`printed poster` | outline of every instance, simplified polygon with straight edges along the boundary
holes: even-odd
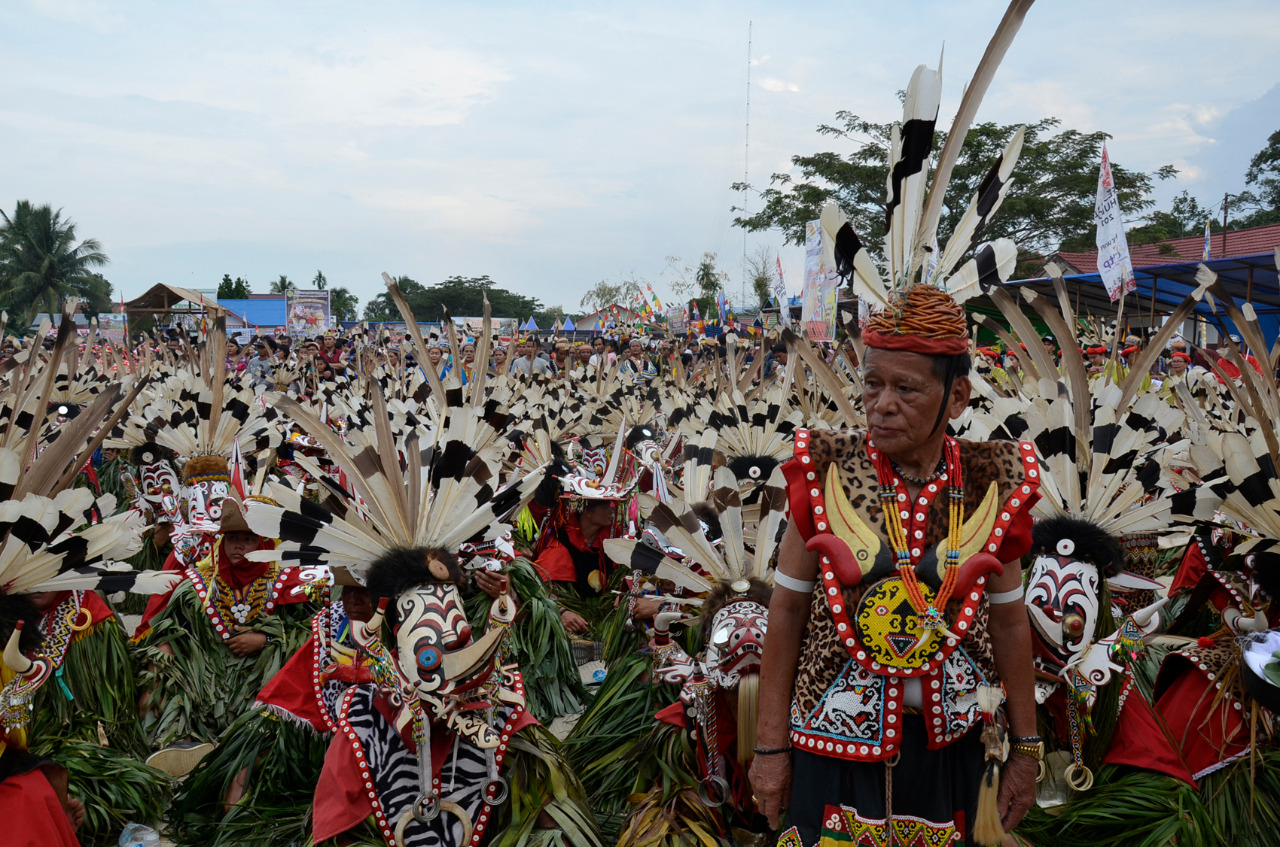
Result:
[[[823,257],[821,225],[819,219],[806,223],[805,268],[802,302],[801,322],[810,341],[834,341],[837,322],[837,303],[839,278],[833,269],[827,269]]]
[[[311,337],[322,334],[329,327],[331,314],[330,303],[330,292],[326,290],[296,290],[288,292],[286,299],[287,331],[290,337],[296,339]]]

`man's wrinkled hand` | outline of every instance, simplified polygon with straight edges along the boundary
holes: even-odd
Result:
[[[749,775],[757,810],[767,819],[771,828],[777,830],[790,797],[792,776],[792,763],[790,754],[776,754],[772,755],[758,755],[752,760]]]
[[[1035,801],[1039,763],[1035,758],[1013,752],[1002,769],[997,805],[1004,831],[1009,832],[1018,825]]]

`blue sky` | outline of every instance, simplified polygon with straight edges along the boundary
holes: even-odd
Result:
[[[750,175],[760,185],[795,154],[833,148],[813,130],[841,108],[889,121],[915,64],[936,62],[945,41],[943,121],[948,121],[1004,6],[1004,2],[755,2],[547,3],[315,2],[12,0],[0,6],[0,208],[24,199],[59,207],[113,259],[105,272],[127,298],[160,281],[209,288],[225,273],[247,277],[260,292],[281,273],[302,284],[319,269],[365,301],[381,291],[380,271],[431,283],[452,275],[489,274],[499,285],[573,310],[591,284],[633,275],[649,280],[665,299],[672,269],[715,251],[738,289],[744,236],[731,226],[732,183],[743,175],[748,20],[753,22]],[[1279,121],[1241,121],[1280,80],[1280,46],[1242,33],[1280,33],[1280,5],[1268,0],[1217,5],[1187,2],[1041,2],[1033,7],[978,116],[1009,123],[1056,115],[1067,127],[1112,132],[1111,156],[1129,168],[1177,164],[1185,174],[1161,196],[1186,188],[1207,202],[1240,186],[1244,166]],[[747,249],[779,248],[794,293],[803,256],[774,234],[751,235]]]

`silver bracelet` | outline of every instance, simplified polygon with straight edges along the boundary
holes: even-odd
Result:
[[[988,599],[990,604],[1006,604],[1020,601],[1024,596],[1024,588],[1020,583],[1016,588],[1008,591],[996,593],[988,593]]]
[[[816,581],[805,581],[790,576],[779,570],[774,573],[774,584],[786,588],[792,591],[804,594],[811,594],[816,584]]]

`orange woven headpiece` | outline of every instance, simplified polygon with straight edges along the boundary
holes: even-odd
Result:
[[[968,352],[969,340],[964,309],[946,292],[936,286],[919,284],[892,296],[887,307],[881,312],[872,314],[865,324],[862,337],[867,347],[880,349],[908,351],[930,355],[955,355]]]

